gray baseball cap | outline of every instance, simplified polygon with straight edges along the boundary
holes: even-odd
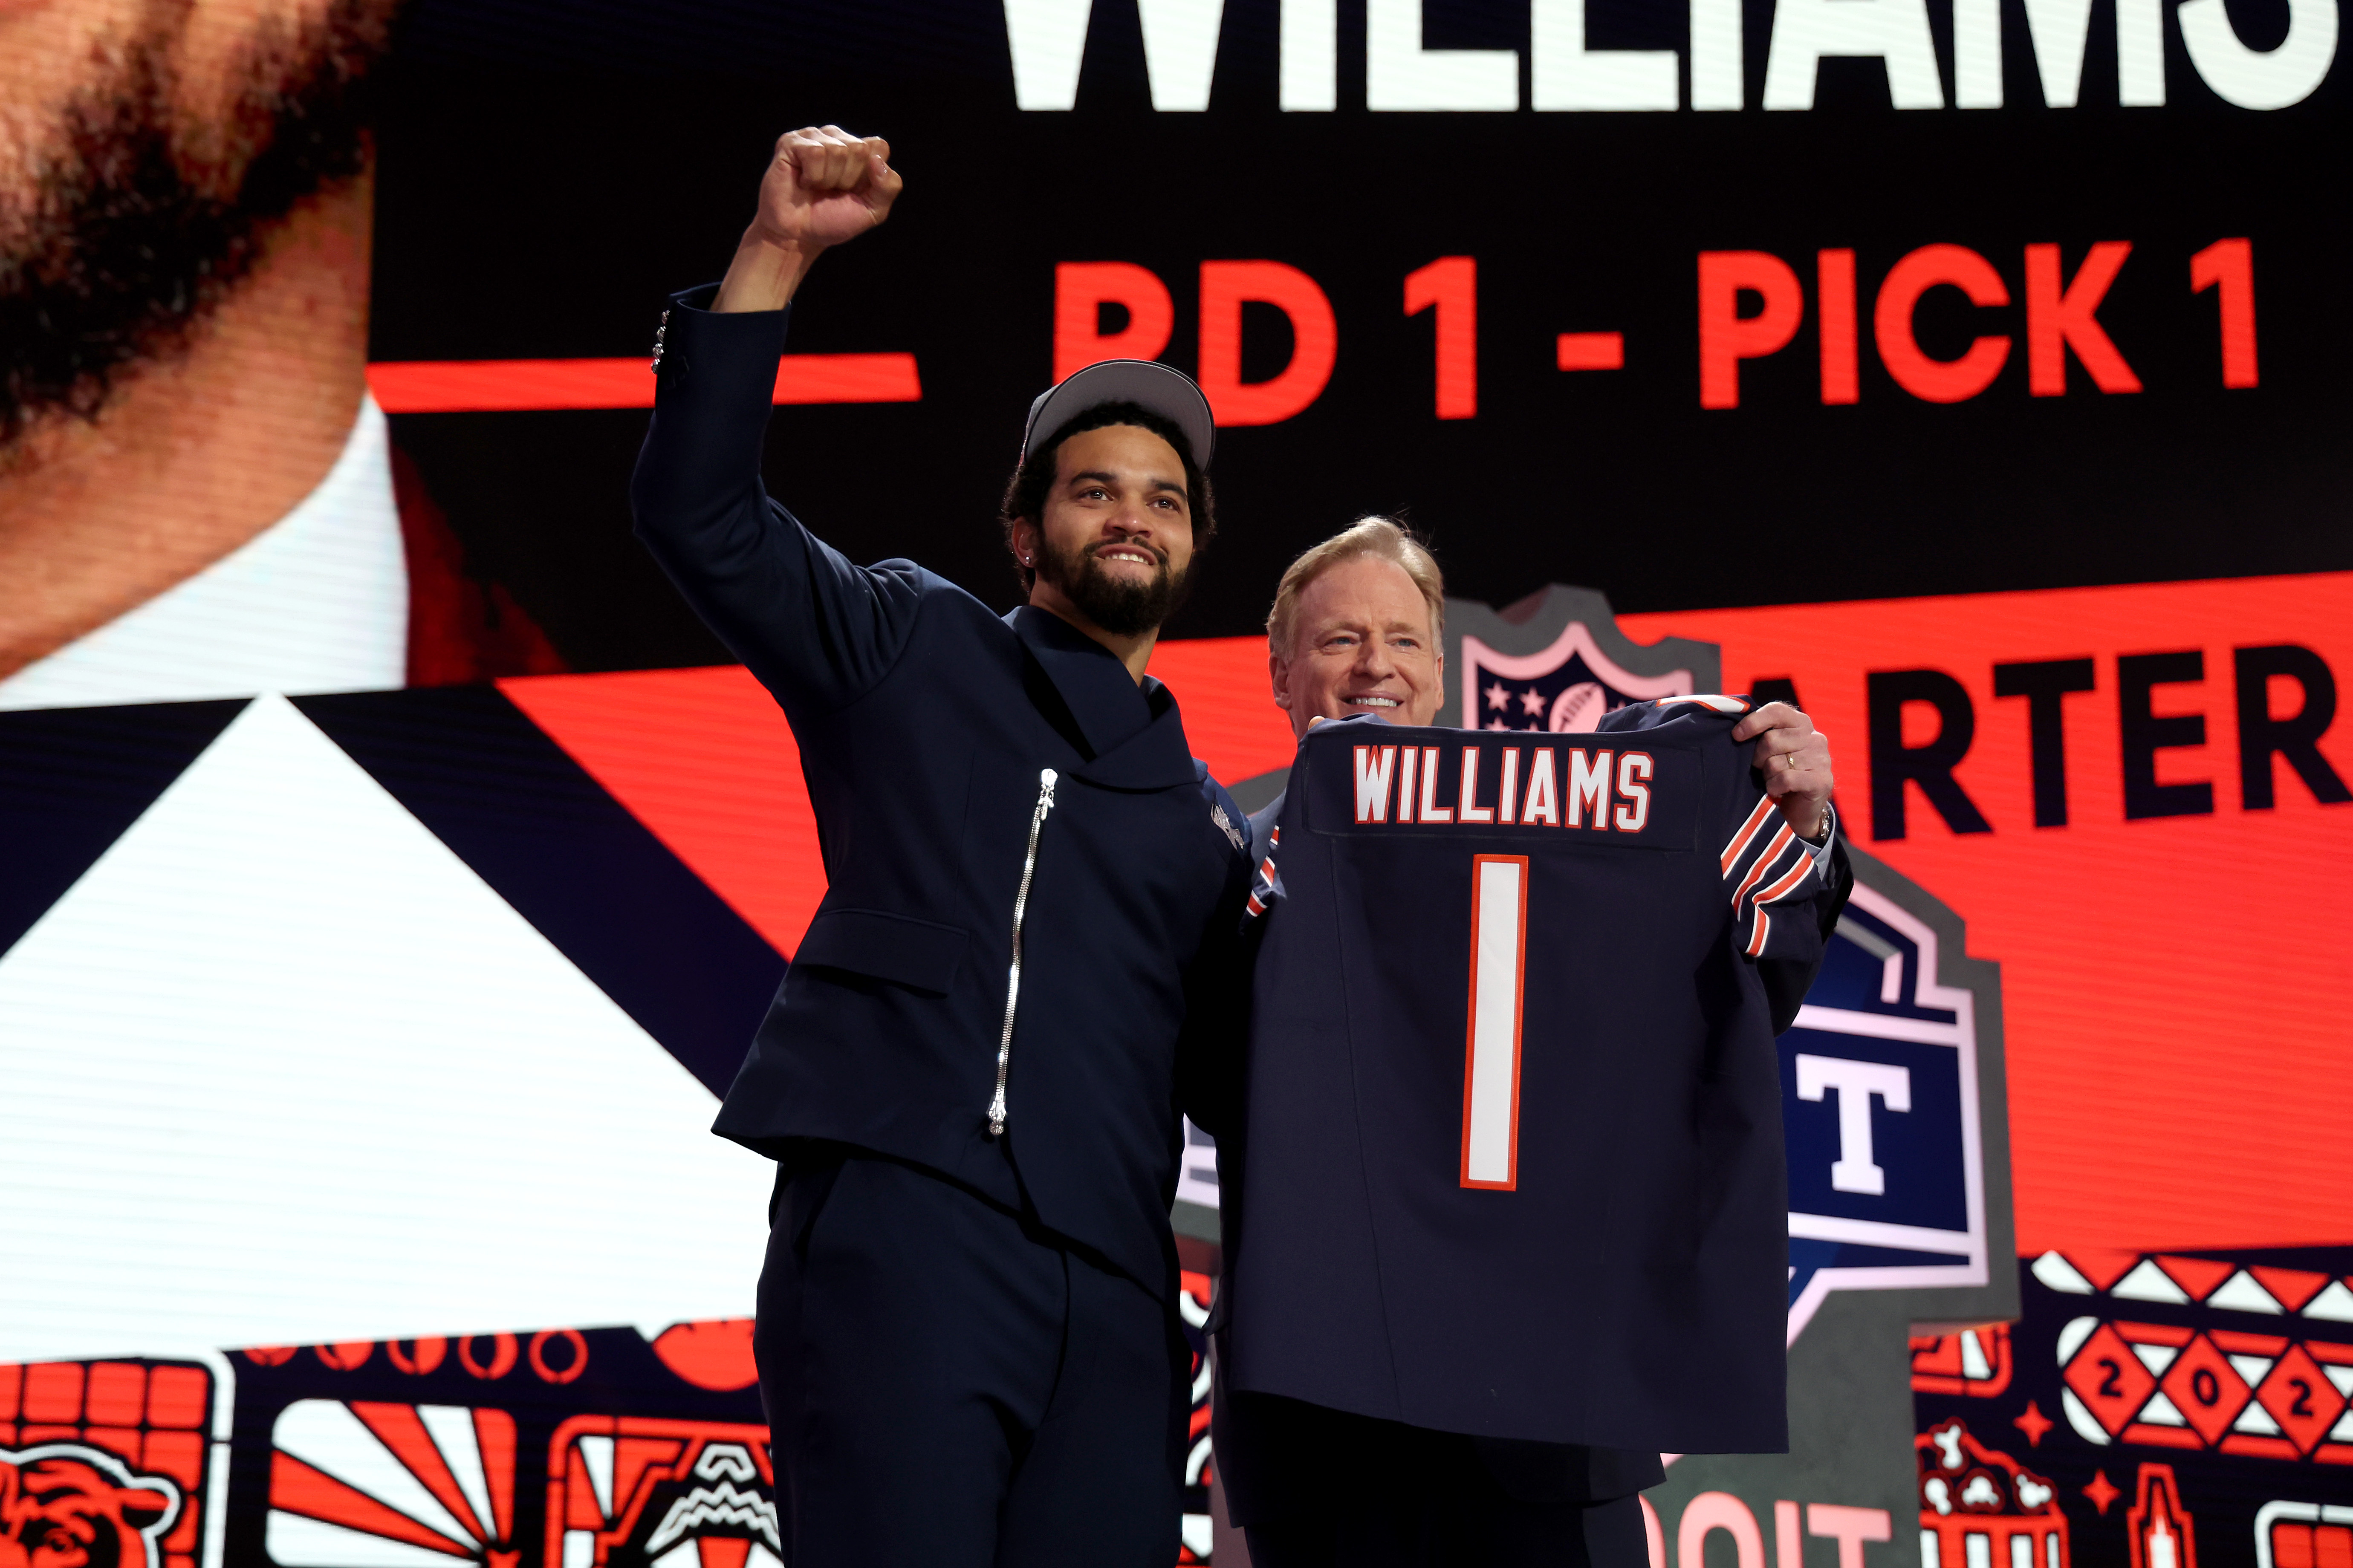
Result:
[[[1173,367],[1152,361],[1122,359],[1099,362],[1077,372],[1035,398],[1029,413],[1022,445],[1024,461],[1034,444],[1048,440],[1084,412],[1108,403],[1130,402],[1171,420],[1184,436],[1196,468],[1208,469],[1215,446],[1215,422],[1207,398],[1193,379]]]

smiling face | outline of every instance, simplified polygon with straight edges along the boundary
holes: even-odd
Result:
[[[1442,700],[1442,652],[1432,631],[1430,607],[1411,576],[1395,562],[1366,554],[1344,559],[1320,574],[1300,592],[1289,652],[1270,655],[1276,702],[1289,713],[1295,735],[1303,735],[1314,718],[1337,719],[1371,711],[1399,724],[1429,725]]]
[[[1072,435],[1058,449],[1057,477],[1036,521],[1024,518],[1015,525],[1015,551],[1032,562],[1039,575],[1031,602],[1076,615],[1113,636],[1136,637],[1156,628],[1176,605],[1193,553],[1193,524],[1183,465],[1169,443],[1138,426],[1111,425]]]

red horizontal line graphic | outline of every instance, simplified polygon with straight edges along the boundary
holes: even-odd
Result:
[[[1595,370],[1615,370],[1623,368],[1623,339],[1620,332],[1579,332],[1559,334],[1556,341],[1557,366],[1561,371]]]
[[[367,368],[368,385],[380,407],[392,414],[625,408],[651,408],[656,386],[648,357],[628,358],[372,363]],[[786,354],[780,359],[773,400],[777,405],[913,402],[922,396],[916,361],[912,353]]]

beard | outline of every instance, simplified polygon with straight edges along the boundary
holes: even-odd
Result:
[[[1137,543],[1134,546],[1154,555],[1159,563],[1151,580],[1140,583],[1113,578],[1105,570],[1092,544],[1059,552],[1049,544],[1041,552],[1038,574],[1060,590],[1095,626],[1116,636],[1135,637],[1162,626],[1182,600],[1188,574],[1173,573],[1165,553],[1148,544]]]
[[[295,30],[270,25],[256,30],[230,79],[223,115],[198,125],[175,102],[171,27],[156,26],[134,41],[103,79],[77,89],[26,184],[0,188],[0,465],[43,416],[60,413],[94,422],[120,384],[142,364],[177,355],[258,261],[273,226],[308,196],[358,174],[366,161],[365,77],[385,47],[391,0],[332,0],[327,13]]]

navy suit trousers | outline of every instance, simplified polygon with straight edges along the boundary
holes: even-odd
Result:
[[[772,1437],[786,1560],[795,1568],[1166,1568],[1177,1559],[1190,1355],[1171,1309],[1130,1278],[1097,1265],[1019,1215],[922,1169],[852,1151],[803,1152],[784,1163],[759,1292],[755,1347]]]

